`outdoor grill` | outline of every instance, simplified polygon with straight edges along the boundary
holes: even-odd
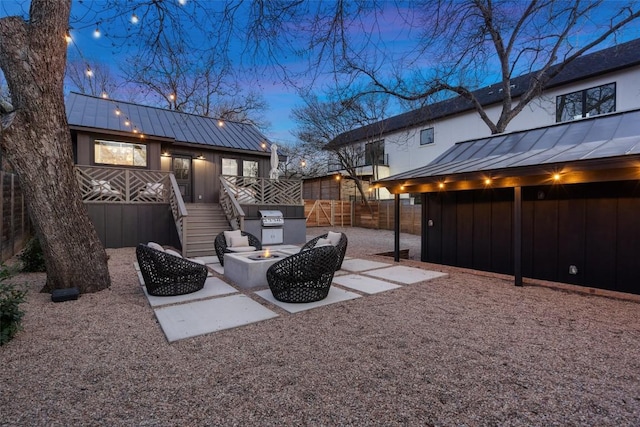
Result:
[[[278,210],[259,210],[261,217],[262,234],[261,236],[262,244],[283,244],[283,236],[284,218],[282,212]]]

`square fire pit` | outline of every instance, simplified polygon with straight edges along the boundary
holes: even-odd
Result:
[[[266,273],[269,267],[278,261],[283,259],[288,255],[283,253],[271,251],[267,255],[267,250],[242,253],[226,253],[224,256],[224,275],[234,282],[240,287],[244,289],[267,286]]]

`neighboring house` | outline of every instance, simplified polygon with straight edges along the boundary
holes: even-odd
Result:
[[[456,97],[426,106],[340,135],[329,143],[327,147],[338,147],[344,145],[358,145],[364,154],[359,174],[365,179],[376,180],[425,166],[458,142],[489,136],[490,131],[469,102],[460,97]],[[640,108],[640,38],[629,42],[583,56],[572,63],[547,85],[542,94],[531,102],[508,126],[507,132],[520,131],[567,121]],[[476,95],[486,109],[489,117],[496,118],[500,111],[501,94],[500,83],[474,91]],[[517,98],[528,86],[533,73],[512,79],[513,97]],[[382,189],[378,198],[386,198],[391,196]],[[330,172],[339,170],[337,165]]]
[[[238,221],[240,227],[260,236],[260,209],[279,209],[293,221],[285,223],[284,242],[304,242],[306,234],[298,219],[304,217],[300,183],[279,179],[277,191],[270,186],[270,141],[252,125],[96,97],[71,92],[66,101],[67,117],[72,136],[74,155],[83,196],[99,235],[107,247],[134,246],[138,243],[152,240],[181,247],[187,232],[191,233],[188,241],[201,243],[182,250],[190,255],[212,254],[214,235]],[[193,224],[198,216],[208,216],[212,221]],[[237,213],[238,207],[244,207],[244,212]]]

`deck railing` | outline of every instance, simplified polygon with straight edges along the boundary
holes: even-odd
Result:
[[[84,203],[168,203],[171,208],[180,241],[185,252],[187,245],[186,238],[187,220],[188,214],[178,186],[174,176],[171,172],[131,169],[111,167],[100,167],[76,165],[76,175]]]
[[[227,180],[221,178],[220,204],[229,223],[234,230],[237,229],[244,230],[244,220],[245,214],[237,199],[234,196],[231,188]]]
[[[221,182],[226,183],[229,190],[229,196],[234,198],[239,204],[280,205],[303,205],[302,190],[302,180],[280,179],[273,179],[252,177],[221,175]]]

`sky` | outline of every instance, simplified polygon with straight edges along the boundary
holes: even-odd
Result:
[[[73,0],[70,27],[73,43],[69,48],[69,58],[79,58],[90,63],[108,64],[116,75],[120,74],[118,64],[122,63],[130,50],[136,48],[136,40],[130,38],[125,41],[117,36],[133,26],[146,25],[145,17],[141,15],[139,24],[132,24],[130,20],[131,16],[128,12],[118,17],[110,16],[106,0]],[[247,84],[258,89],[270,108],[263,114],[271,126],[264,132],[268,139],[274,142],[293,143],[295,138],[291,135],[296,124],[289,118],[292,107],[301,105],[301,100],[294,88],[282,82],[276,75],[267,73],[265,68],[257,68],[260,72],[245,76]],[[410,19],[410,14],[404,10],[389,6],[381,17],[379,22],[357,21],[350,26],[352,34],[358,40],[365,41],[365,31],[372,27],[380,30],[381,38],[372,41],[373,50],[366,51],[370,54],[384,55],[387,63],[393,63],[392,55],[410,47],[419,35],[414,31],[409,31],[405,21]],[[14,1],[0,0],[0,17],[13,14],[21,14],[26,17],[30,1]],[[282,63],[292,69],[302,70],[307,65],[294,55],[281,59]],[[231,42],[231,55],[237,63],[241,61],[239,54],[243,44]],[[636,24],[627,33],[626,39],[640,37],[640,24]],[[193,0],[166,0],[167,4],[177,7],[181,6],[181,2],[189,2]],[[210,8],[223,3],[217,1],[203,2]],[[428,67],[428,57],[415,65]],[[97,39],[94,34],[96,28],[101,29],[101,36]],[[181,29],[189,31],[190,25],[186,22]],[[607,0],[612,6],[617,4],[617,0]],[[119,4],[130,5],[136,3],[123,1]],[[577,34],[572,36],[578,39],[581,35]]]

